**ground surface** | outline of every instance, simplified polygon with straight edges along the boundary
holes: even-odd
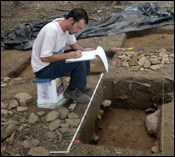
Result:
[[[2,129],[9,120],[14,120],[18,122],[18,125],[22,131],[18,128],[13,134],[9,136],[1,142],[1,154],[6,156],[15,155],[22,155],[26,156],[29,151],[29,148],[24,148],[23,141],[27,139],[36,139],[40,140],[40,144],[49,151],[58,149],[65,150],[73,135],[66,134],[61,144],[58,140],[52,139],[48,139],[46,135],[45,135],[48,130],[48,124],[40,118],[39,122],[34,125],[27,124],[30,113],[36,113],[39,111],[44,111],[47,113],[51,110],[38,109],[36,105],[36,84],[32,83],[33,74],[31,68],[31,66],[26,64],[30,62],[30,58],[31,50],[25,52],[16,50],[5,50],[1,48],[2,53],[1,54],[1,103],[9,104],[11,100],[14,100],[14,96],[18,93],[25,92],[33,96],[32,102],[28,106],[29,109],[25,112],[17,112],[15,108],[8,108],[8,114],[2,114],[0,121],[4,123]],[[90,2],[86,1],[82,2],[74,1],[66,1],[44,2],[38,1],[32,2],[26,1],[16,5],[12,2],[1,1],[1,36],[4,35],[17,26],[31,21],[46,20],[51,17],[65,14],[74,7],[82,7],[86,9],[89,15],[90,20],[94,21],[111,15],[114,11],[119,10],[127,6],[116,5],[111,2],[104,1]],[[98,38],[96,37],[89,39],[80,40],[80,43],[87,44],[92,47],[96,47],[102,44],[106,51],[109,60],[109,64],[112,65],[112,58],[115,53],[109,50],[115,45],[126,47],[133,47],[136,49],[146,52],[153,49],[153,47],[158,49],[162,48],[166,48],[170,53],[174,53],[174,30],[172,26],[156,29],[137,33],[139,34],[129,34],[126,36],[122,34],[110,37],[102,37]],[[173,64],[167,64],[164,68],[152,73],[148,73],[144,71],[130,71],[122,67],[117,68],[114,66],[110,69],[115,71],[115,73],[110,73],[106,76],[114,77],[143,76],[149,79],[154,77],[161,78],[163,73],[168,77],[172,78],[174,74]],[[83,146],[81,146],[73,151],[72,155],[98,155],[104,151],[105,153],[100,155],[120,155],[120,153],[114,151],[115,149],[99,147],[94,148]],[[99,74],[104,71],[104,67],[99,60],[91,63],[92,74],[97,74],[89,76],[88,80],[94,89],[100,76]],[[86,106],[80,105],[74,110],[79,116],[81,118],[85,110]],[[174,3],[170,2],[157,2],[163,7],[174,10]],[[15,80],[12,78],[3,82],[3,87],[2,84],[2,80],[4,80],[4,76],[17,76],[22,78]],[[114,146],[113,141],[102,141],[103,145]],[[121,131],[125,134],[130,127],[126,124]],[[134,148],[135,137],[133,137],[132,141],[128,141],[128,145],[134,145],[130,148]],[[109,123],[113,117],[109,116],[104,123],[110,124]],[[150,150],[146,147],[147,143],[145,141],[145,145],[139,150]],[[125,114],[124,110],[119,111],[118,117]],[[142,125],[139,120],[134,122],[136,126]],[[122,120],[127,120],[128,116],[124,116]],[[170,145],[166,148],[171,148],[173,143],[169,143]],[[154,142],[150,138],[149,144]],[[164,111],[168,113],[171,108]],[[117,120],[112,123],[119,123]],[[140,136],[144,137],[145,132]],[[126,37],[126,42],[122,44]],[[134,4],[139,4],[135,2],[131,2]],[[121,142],[119,146],[123,147]],[[170,117],[171,123],[172,121],[172,117]],[[110,134],[112,130],[108,130]],[[24,65],[27,65],[24,70]],[[129,131],[134,132],[134,129]],[[88,94],[92,95],[92,92]],[[133,113],[136,115],[139,113]],[[133,136],[137,136],[134,133]],[[11,138],[12,142],[9,142]],[[126,150],[124,154],[127,154]],[[140,144],[138,140],[138,145]]]

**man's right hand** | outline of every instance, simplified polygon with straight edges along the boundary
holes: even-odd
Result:
[[[68,54],[70,54],[70,58],[78,58],[82,56],[82,51],[80,50],[75,50],[77,51],[73,51]]]

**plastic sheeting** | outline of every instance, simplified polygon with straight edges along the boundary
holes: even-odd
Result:
[[[54,18],[49,20],[40,22],[33,22],[27,23],[23,26],[19,26],[17,27],[6,35],[7,36],[1,37],[1,46],[5,48],[6,49],[11,49],[26,50],[31,49],[35,39],[36,39],[37,35],[44,25],[45,25],[53,20]]]
[[[158,27],[167,25],[171,25],[174,24],[174,13],[155,4],[151,3],[145,3],[144,5],[140,6],[130,6],[127,8],[117,12],[112,15],[108,17],[92,23],[88,25],[86,29],[82,30],[80,33],[75,35],[77,39],[79,39],[96,36],[107,36],[134,31],[140,31],[146,29]],[[1,46],[7,49],[20,49],[22,50],[31,49],[34,41],[41,28],[46,24],[54,19],[53,17],[52,19],[45,21],[44,21],[37,23],[29,23],[24,25],[24,27],[18,27],[11,32],[9,33],[5,36],[1,38]]]

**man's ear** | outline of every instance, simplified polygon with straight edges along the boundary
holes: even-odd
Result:
[[[71,17],[68,19],[71,24],[73,25],[74,21],[75,20]]]

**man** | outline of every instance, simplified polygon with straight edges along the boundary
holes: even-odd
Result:
[[[87,12],[83,9],[79,8],[75,8],[68,13],[64,18],[58,18],[47,24],[42,28],[34,42],[32,50],[31,64],[36,77],[41,78],[48,78],[53,79],[65,76],[70,75],[70,81],[69,85],[64,94],[66,98],[75,100],[79,103],[87,103],[90,101],[90,97],[82,92],[90,88],[86,85],[86,81],[87,83],[86,77],[88,73],[87,69],[90,69],[90,64],[86,64],[89,62],[83,62],[65,63],[65,59],[76,58],[81,57],[81,52],[87,50],[93,50],[89,48],[85,49],[77,43],[76,39],[74,34],[79,33],[88,23],[88,17]],[[66,53],[64,51],[66,44],[71,46],[72,50]]]

